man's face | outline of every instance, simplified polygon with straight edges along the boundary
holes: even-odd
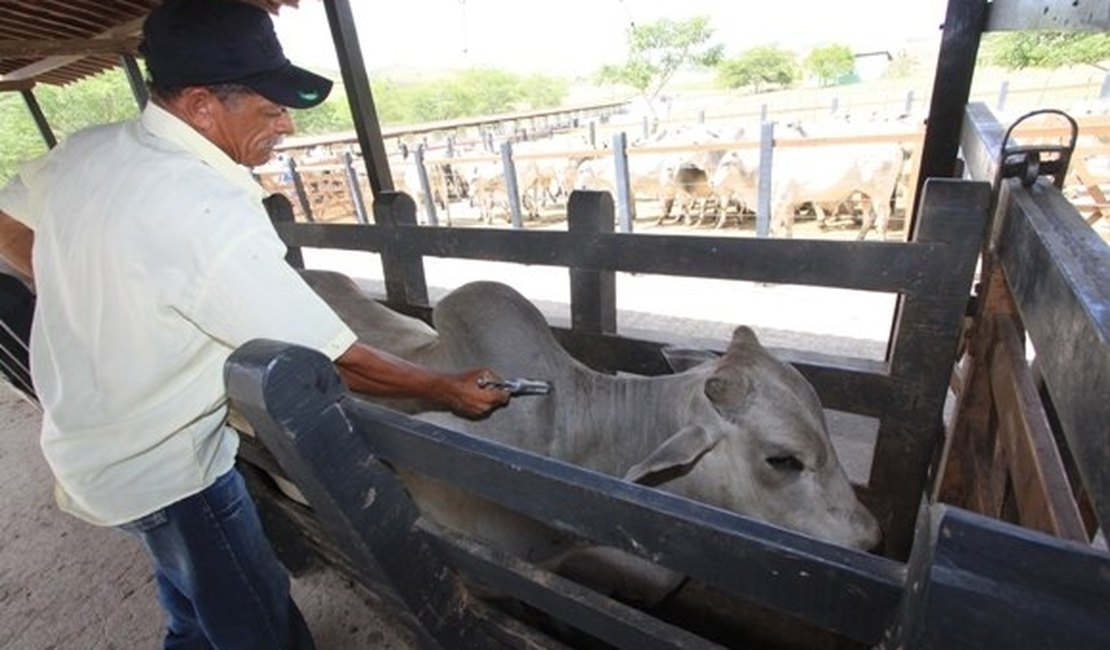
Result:
[[[293,121],[286,107],[277,104],[258,94],[234,94],[223,100],[213,97],[218,104],[213,112],[212,131],[208,134],[210,139],[236,162],[251,167],[266,163],[271,157],[275,146],[286,136],[296,131]]]

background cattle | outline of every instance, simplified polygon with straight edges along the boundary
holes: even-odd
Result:
[[[857,238],[862,240],[874,225],[884,240],[891,214],[891,204],[901,172],[905,155],[901,147],[895,144],[828,145],[815,149],[779,148],[773,153],[771,202],[771,217],[774,230],[784,237],[791,237],[796,210],[806,203],[813,205],[820,219],[825,211],[850,201],[858,194],[865,199],[862,203],[863,223]],[[722,159],[711,181],[720,205],[735,203],[750,207],[758,205],[759,167],[759,151],[753,150],[732,151]]]

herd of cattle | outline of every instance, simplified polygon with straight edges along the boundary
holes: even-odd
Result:
[[[720,228],[753,217],[759,204],[760,156],[758,144],[740,128],[715,130],[700,125],[659,133],[649,140],[630,143],[627,149],[627,168],[631,215],[635,219],[638,202],[658,201],[658,223],[669,221]],[[823,228],[829,218],[846,214],[862,224],[857,237],[862,240],[873,227],[885,239],[896,193],[903,188],[909,152],[899,143],[881,143],[775,147],[770,192],[770,223],[774,236],[791,237],[795,217],[811,213]],[[522,214],[536,219],[547,206],[562,204],[574,189],[607,191],[617,197],[617,167],[611,150],[590,148],[581,136],[565,135],[511,144]],[[423,162],[439,221],[451,224],[452,201],[464,200],[478,212],[481,223],[492,223],[495,217],[510,220],[510,196],[502,158],[486,152],[454,148],[452,157],[427,157]],[[423,214],[425,202],[415,156],[407,156],[394,170],[396,188],[413,196]],[[789,135],[797,139],[803,132],[792,128]]]

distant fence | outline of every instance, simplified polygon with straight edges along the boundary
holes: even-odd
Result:
[[[592,158],[612,158],[615,170],[618,230],[623,233],[633,231],[633,201],[627,161],[631,156],[759,149],[761,154],[760,178],[772,179],[774,156],[769,153],[778,148],[819,147],[859,144],[898,143],[908,152],[909,157],[903,169],[903,175],[915,179],[917,172],[917,156],[924,130],[891,124],[889,131],[826,137],[777,137],[774,125],[766,121],[758,138],[697,144],[657,146],[630,146],[625,131],[615,133],[608,148],[582,148],[548,152],[516,152],[512,141],[505,141],[496,153],[489,152],[488,147],[466,153],[460,147],[445,147],[433,153],[420,147],[413,150],[416,165],[421,186],[403,188],[419,200],[427,225],[440,225],[428,171],[433,166],[487,163],[501,165],[505,179],[517,179],[516,165],[517,161],[550,159],[579,161]],[[288,156],[282,165],[271,164],[255,171],[268,190],[285,192],[293,198],[298,217],[304,221],[329,221],[354,218],[357,223],[368,223],[371,212],[366,204],[372,197],[360,159],[348,150],[326,159],[300,164]],[[1110,182],[1107,170],[1110,165],[1089,166],[1088,159],[1110,155],[1110,116],[1079,117],[1081,141],[1073,158],[1068,184],[1083,201],[1078,207],[1091,224],[1110,211],[1103,186]],[[514,228],[523,227],[521,198],[517,183],[505,182],[510,223]],[[764,236],[769,232],[770,180],[762,184],[756,219],[757,233]],[[1022,138],[1053,138],[1065,134],[1060,126],[1021,130]],[[895,199],[901,208],[914,205],[913,182]],[[588,125],[577,130],[584,138],[597,132]]]

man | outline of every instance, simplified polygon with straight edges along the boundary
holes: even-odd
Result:
[[[262,207],[263,194],[247,168],[265,162],[280,139],[295,129],[288,109],[315,106],[329,94],[330,82],[285,60],[265,9],[232,0],[167,0],[146,19],[142,49],[149,70],[152,100],[137,121],[96,127],[74,134],[50,153],[26,164],[0,194],[0,249],[21,273],[34,278],[38,299],[31,338],[32,373],[43,407],[42,449],[56,478],[56,500],[62,509],[96,525],[119,526],[141,538],[153,558],[159,599],[168,615],[165,648],[312,648],[311,636],[289,594],[289,582],[262,533],[254,507],[233,464],[238,438],[226,425],[228,406],[222,376],[225,359],[236,347],[254,338],[278,339],[317,349],[332,358],[350,389],[380,395],[435,399],[459,414],[478,418],[508,401],[508,393],[478,385],[491,371],[476,368],[452,376],[431,372],[356,343],[354,335],[284,262],[285,251]]]

